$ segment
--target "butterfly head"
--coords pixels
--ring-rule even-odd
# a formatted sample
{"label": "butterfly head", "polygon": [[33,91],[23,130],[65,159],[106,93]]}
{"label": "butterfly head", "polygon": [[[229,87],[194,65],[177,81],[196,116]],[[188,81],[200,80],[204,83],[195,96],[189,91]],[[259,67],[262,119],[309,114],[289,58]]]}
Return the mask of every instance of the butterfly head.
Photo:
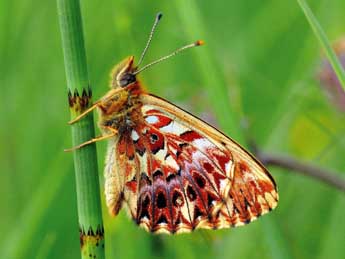
{"label": "butterfly head", "polygon": [[123,88],[137,81],[136,75],[150,67],[162,61],[166,60],[175,55],[187,49],[194,47],[203,45],[205,41],[199,40],[195,42],[181,47],[177,49],[171,53],[156,60],[140,68],[140,66],[146,54],[149,47],[156,27],[158,23],[162,18],[162,14],[158,13],[150,33],[149,38],[145,47],[136,66],[133,66],[134,56],[130,56],[122,61],[117,65],[113,68],[111,75],[111,87],[116,88],[120,87]]}
{"label": "butterfly head", "polygon": [[136,69],[133,65],[134,63],[134,56],[129,56],[123,60],[118,64],[115,66],[111,73],[111,87],[114,88],[120,87],[123,88],[134,82],[136,82],[136,76],[134,73]]}

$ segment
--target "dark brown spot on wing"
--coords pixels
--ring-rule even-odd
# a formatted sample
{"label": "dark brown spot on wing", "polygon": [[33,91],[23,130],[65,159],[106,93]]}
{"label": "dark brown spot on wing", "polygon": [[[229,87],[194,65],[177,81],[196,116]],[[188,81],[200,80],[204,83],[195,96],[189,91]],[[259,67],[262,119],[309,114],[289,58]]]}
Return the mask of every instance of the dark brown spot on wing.
{"label": "dark brown spot on wing", "polygon": [[160,170],[156,170],[153,174],[153,178],[154,180],[158,178],[163,177],[163,172]]}
{"label": "dark brown spot on wing", "polygon": [[162,192],[159,192],[157,196],[156,203],[157,203],[157,207],[160,209],[162,209],[166,207],[167,205],[167,200],[165,196]]}
{"label": "dark brown spot on wing", "polygon": [[184,203],[182,194],[178,191],[176,189],[173,194],[172,202],[175,207],[182,207]]}
{"label": "dark brown spot on wing", "polygon": [[199,188],[204,188],[206,184],[206,182],[205,178],[198,173],[194,172],[193,175],[193,177],[195,181]]}
{"label": "dark brown spot on wing", "polygon": [[190,201],[194,201],[197,197],[196,193],[191,185],[190,184],[187,188],[187,195]]}

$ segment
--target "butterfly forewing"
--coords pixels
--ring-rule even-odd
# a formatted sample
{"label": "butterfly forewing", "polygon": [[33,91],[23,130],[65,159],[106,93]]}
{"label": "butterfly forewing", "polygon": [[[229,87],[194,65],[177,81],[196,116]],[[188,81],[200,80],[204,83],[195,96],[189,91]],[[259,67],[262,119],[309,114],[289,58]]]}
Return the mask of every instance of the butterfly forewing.
{"label": "butterfly forewing", "polygon": [[[126,203],[128,210],[135,221],[148,231],[160,233],[172,233],[189,232],[198,228],[206,228],[213,229],[238,226],[246,224],[276,207],[278,199],[276,188],[274,181],[265,168],[252,156],[236,143],[212,127],[188,113],[164,100],[149,94],[141,94],[141,106],[137,109],[136,121],[129,131],[124,133],[116,144],[116,150],[119,162],[115,163],[117,171],[123,174],[123,191],[119,194],[121,198],[109,205],[111,210],[117,212],[121,205],[122,200]],[[114,192],[110,187],[108,197]],[[117,186],[122,186],[120,181]]]}

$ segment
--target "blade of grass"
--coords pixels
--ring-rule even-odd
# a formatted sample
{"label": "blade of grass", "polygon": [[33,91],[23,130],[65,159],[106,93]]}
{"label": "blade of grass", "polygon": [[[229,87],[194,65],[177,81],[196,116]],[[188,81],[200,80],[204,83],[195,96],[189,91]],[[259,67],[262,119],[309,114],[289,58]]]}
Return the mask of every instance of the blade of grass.
{"label": "blade of grass", "polygon": [[[100,199],[100,192],[97,165],[96,146],[93,144],[74,151],[74,162],[75,168],[77,196],[81,252],[82,258],[104,258],[104,232]],[[79,0],[57,0],[58,11],[64,57],[70,108],[72,118],[79,114],[91,105],[91,91],[89,84],[84,41],[80,4]],[[72,125],[72,139],[73,145],[77,145],[93,138],[94,138],[94,125],[92,113],[85,118]]]}
{"label": "blade of grass", "polygon": [[297,1],[305,15],[316,37],[317,37],[321,44],[329,61],[333,68],[335,72],[344,91],[345,91],[345,72],[340,63],[335,53],[332,48],[330,43],[326,35],[321,26],[306,2],[307,1],[301,0],[297,0]]}

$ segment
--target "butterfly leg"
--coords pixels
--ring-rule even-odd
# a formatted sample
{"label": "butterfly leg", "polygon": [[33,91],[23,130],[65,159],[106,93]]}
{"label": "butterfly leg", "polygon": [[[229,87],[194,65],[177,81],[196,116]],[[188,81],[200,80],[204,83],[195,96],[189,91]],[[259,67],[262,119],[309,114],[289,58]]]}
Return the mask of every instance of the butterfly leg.
{"label": "butterfly leg", "polygon": [[82,113],[72,120],[68,122],[69,125],[73,124],[81,119],[86,115],[92,111],[93,110],[100,105],[100,102],[99,101],[95,103],[89,108]]}
{"label": "butterfly leg", "polygon": [[115,136],[118,132],[116,129],[109,127],[103,127],[107,129],[112,133],[105,135],[99,136],[91,139],[91,140],[85,142],[74,147],[67,149],[63,150],[66,152],[70,152],[81,148],[87,145],[100,141],[110,138]]}

